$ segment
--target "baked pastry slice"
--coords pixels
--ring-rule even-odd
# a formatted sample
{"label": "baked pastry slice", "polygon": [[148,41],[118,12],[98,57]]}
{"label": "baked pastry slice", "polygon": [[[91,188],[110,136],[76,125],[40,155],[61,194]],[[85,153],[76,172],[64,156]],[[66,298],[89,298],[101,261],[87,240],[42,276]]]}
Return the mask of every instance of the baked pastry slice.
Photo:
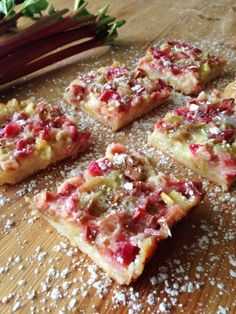
{"label": "baked pastry slice", "polygon": [[158,107],[170,94],[171,88],[159,79],[153,81],[144,75],[142,71],[137,70],[133,71],[129,71],[125,66],[116,63],[111,66],[104,67],[84,75],[73,81],[66,89],[64,96],[66,101],[73,105],[79,106],[83,111],[103,124],[110,127],[115,131],[120,129],[129,123]]}
{"label": "baked pastry slice", "polygon": [[159,78],[164,80],[176,90],[188,95],[197,94],[202,90],[205,84],[216,77],[221,74],[226,64],[226,60],[224,58],[209,54],[187,43],[180,41],[169,41],[164,43],[158,48],[149,48],[147,51],[145,56],[139,60],[137,68],[146,72],[150,78],[155,80]]}
{"label": "baked pastry slice", "polygon": [[20,102],[14,99],[5,105],[0,103],[0,184],[8,183],[9,184],[14,184],[45,168],[51,164],[68,157],[74,157],[86,148],[90,134],[84,131],[81,132],[73,121],[64,116],[56,105],[48,105],[44,102],[35,103],[31,100]]}
{"label": "baked pastry slice", "polygon": [[158,175],[145,155],[137,152],[128,152],[122,144],[113,144],[108,147],[105,157],[91,163],[85,172],[65,181],[58,189],[56,193],[42,191],[31,200],[32,206],[61,234],[65,236],[76,246],[85,253],[99,266],[120,284],[128,284],[138,278],[143,271],[145,264],[154,253],[160,241],[171,235],[170,229],[174,223],[186,216],[190,210],[201,202],[203,195],[201,183],[175,181],[162,174]]}
{"label": "baked pastry slice", "polygon": [[156,122],[153,133],[149,138],[150,145],[157,148],[170,155],[179,162],[197,172],[204,177],[226,189],[235,182],[236,178],[236,106],[234,98],[225,99],[221,97],[220,91],[215,90],[212,94],[208,95],[203,92],[195,99],[187,103],[186,107],[181,107],[171,112],[167,113],[165,117]]}

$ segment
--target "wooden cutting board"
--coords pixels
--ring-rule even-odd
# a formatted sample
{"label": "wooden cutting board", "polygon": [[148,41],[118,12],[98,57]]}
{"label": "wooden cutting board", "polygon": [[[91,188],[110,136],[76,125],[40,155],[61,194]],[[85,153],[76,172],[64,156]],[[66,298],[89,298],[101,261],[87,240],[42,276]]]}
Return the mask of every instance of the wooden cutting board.
{"label": "wooden cutting board", "polygon": [[[147,136],[152,130],[154,121],[175,106],[182,105],[186,98],[175,93],[167,105],[143,118],[116,134],[107,129],[80,113],[81,123],[93,132],[90,150],[76,160],[63,162],[14,187],[5,186],[0,188],[0,313],[12,313],[15,309],[19,313],[141,313],[192,313],[217,314],[236,313],[235,285],[236,269],[236,242],[235,238],[236,200],[235,188],[227,193],[204,180],[207,195],[203,203],[183,222],[176,227],[171,238],[160,245],[159,249],[137,282],[127,287],[120,287],[110,280],[81,253],[72,247],[45,222],[34,215],[24,197],[31,197],[40,190],[53,188],[66,177],[82,169],[92,160],[98,157],[110,142],[124,141],[130,148],[137,148],[154,157],[159,170],[184,178],[193,178],[193,174],[162,154],[149,149],[146,143]],[[216,53],[225,55],[229,61],[229,65],[222,77],[208,86],[208,91],[215,87],[223,87],[228,82],[235,79],[236,61],[236,1],[220,0],[216,1],[198,0],[152,0],[122,1],[114,0],[110,2],[110,12],[119,18],[125,18],[128,22],[120,31],[120,36],[113,47],[106,47],[89,52],[58,64],[46,73],[42,73],[19,85],[1,90],[0,101],[5,101],[13,97],[23,99],[33,96],[37,99],[44,98],[51,102],[62,102],[62,94],[66,85],[81,72],[119,60],[133,66],[148,46],[164,39],[182,39],[195,43]],[[104,1],[90,1],[90,7],[92,11],[102,6]],[[69,7],[73,1],[54,1],[57,7]]]}

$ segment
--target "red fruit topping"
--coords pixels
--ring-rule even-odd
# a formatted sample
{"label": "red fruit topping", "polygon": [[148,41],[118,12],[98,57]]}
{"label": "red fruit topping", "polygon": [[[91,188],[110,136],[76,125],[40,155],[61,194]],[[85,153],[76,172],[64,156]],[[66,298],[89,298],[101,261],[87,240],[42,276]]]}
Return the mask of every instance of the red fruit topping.
{"label": "red fruit topping", "polygon": [[33,126],[32,133],[35,135],[37,135],[43,131],[44,131],[44,127],[38,125],[34,127]]}
{"label": "red fruit topping", "polygon": [[236,158],[234,158],[228,154],[224,154],[223,156],[222,154],[222,159],[225,166],[226,167],[234,167],[232,168],[236,167]]}
{"label": "red fruit topping", "polygon": [[117,261],[121,264],[125,266],[127,266],[132,262],[133,262],[140,249],[136,246],[133,245],[129,242],[122,241],[117,243],[118,248],[115,254],[116,258]]}
{"label": "red fruit topping", "polygon": [[154,49],[153,52],[153,56],[158,59],[163,58],[167,59],[171,59],[171,55],[169,49],[160,50]]}
{"label": "red fruit topping", "polygon": [[65,182],[67,183],[63,184],[61,188],[59,193],[58,194],[62,196],[66,196],[70,195],[75,191],[77,190],[78,186],[75,184],[69,182]]}
{"label": "red fruit topping", "polygon": [[231,183],[235,180],[236,176],[236,158],[234,158],[229,154],[223,154],[221,157],[222,162],[222,166],[224,170],[227,182],[230,184]]}
{"label": "red fruit topping", "polygon": [[189,54],[185,53],[187,52],[181,51],[180,54],[186,58],[189,58],[190,57]]}
{"label": "red fruit topping", "polygon": [[94,176],[100,176],[104,175],[104,174],[110,167],[111,162],[110,161],[108,158],[103,158],[103,159],[99,161],[99,163],[95,161],[91,163],[90,164],[87,169],[89,175]]}
{"label": "red fruit topping", "polygon": [[169,40],[168,45],[173,47],[176,46],[178,48],[187,48],[191,50],[193,52],[197,54],[199,54],[203,52],[198,48],[196,48],[189,44],[185,43],[181,41],[170,41]]}
{"label": "red fruit topping", "polygon": [[96,237],[98,232],[98,228],[96,224],[95,223],[90,221],[86,227],[85,232],[85,238],[87,241],[91,241],[95,240]]}
{"label": "red fruit topping", "polygon": [[135,212],[133,216],[133,219],[137,220],[143,217],[145,213],[145,212],[144,208],[140,207],[138,207]]}
{"label": "red fruit topping", "polygon": [[60,117],[56,117],[53,122],[54,122],[54,127],[59,128],[67,121],[67,118],[64,116],[58,116]]}
{"label": "red fruit topping", "polygon": [[41,134],[41,138],[46,141],[48,141],[50,138],[50,131],[47,129],[43,129],[45,130],[42,130]]}
{"label": "red fruit topping", "polygon": [[33,135],[39,136],[40,133],[42,138],[43,139],[47,141],[49,139],[50,135],[50,124],[48,122],[40,120],[41,121],[36,122],[33,127],[32,130]]}
{"label": "red fruit topping", "polygon": [[71,86],[70,87],[70,92],[73,97],[78,98],[80,98],[77,96],[81,96],[80,97],[81,100],[84,95],[86,90],[86,88],[79,85],[73,85]]}
{"label": "red fruit topping", "polygon": [[106,171],[110,168],[111,164],[110,160],[108,158],[104,157],[100,162],[100,165],[102,165],[102,170],[105,171]]}
{"label": "red fruit topping", "polygon": [[107,80],[110,80],[114,78],[119,77],[125,74],[127,71],[125,67],[111,67],[107,69],[104,74]]}
{"label": "red fruit topping", "polygon": [[211,119],[214,117],[219,114],[217,108],[214,107],[214,105],[202,105],[198,107],[200,108],[199,109],[198,114],[200,118],[200,120],[206,123],[208,123],[213,120]]}
{"label": "red fruit topping", "polygon": [[27,157],[29,154],[33,152],[33,148],[32,144],[34,143],[34,139],[30,140],[21,139],[17,142],[16,149],[16,154],[15,152],[16,157],[20,159],[21,158]]}
{"label": "red fruit topping", "polygon": [[230,184],[235,180],[236,176],[236,170],[233,171],[229,174],[226,175],[226,179],[228,184]]}
{"label": "red fruit topping", "polygon": [[165,188],[164,186],[163,191],[167,191],[175,190],[181,193],[187,198],[189,199],[194,197],[196,198],[203,199],[204,193],[203,189],[202,188],[202,184],[200,181],[188,182],[176,182],[166,181]]}
{"label": "red fruit topping", "polygon": [[51,116],[56,117],[62,114],[61,113],[59,106],[58,108],[58,105],[53,105],[49,104],[47,107],[48,110]]}
{"label": "red fruit topping", "polygon": [[234,99],[223,99],[220,104],[220,111],[226,111],[231,112],[233,111],[234,103]]}
{"label": "red fruit topping", "polygon": [[73,141],[77,140],[78,136],[79,136],[79,132],[77,127],[75,126],[77,125],[70,125],[67,127],[67,131],[68,130]]}
{"label": "red fruit topping", "polygon": [[197,151],[199,148],[200,147],[203,145],[199,144],[190,144],[189,147],[190,150],[193,155],[195,155]]}
{"label": "red fruit topping", "polygon": [[156,81],[156,85],[158,88],[158,90],[167,89],[170,91],[172,90],[172,87],[166,84],[166,82],[161,79],[159,79]]}
{"label": "red fruit topping", "polygon": [[198,67],[194,65],[190,65],[192,66],[189,66],[188,70],[191,72],[197,72],[198,71]]}
{"label": "red fruit topping", "polygon": [[182,48],[187,48],[192,49],[192,46],[189,44],[185,43],[181,41],[168,41],[168,45],[173,47],[177,46],[175,47]]}
{"label": "red fruit topping", "polygon": [[96,161],[92,161],[94,162],[91,162],[87,169],[89,175],[92,176],[101,176],[103,175],[103,171],[99,165]]}
{"label": "red fruit topping", "polygon": [[[138,225],[139,226],[139,230],[142,231],[146,229],[147,227],[155,229],[159,227],[159,225],[158,221],[160,217],[166,214],[166,206],[164,202],[162,200],[162,203],[151,204],[147,204],[147,208],[143,208],[139,207],[136,211],[133,217],[134,221],[135,220],[134,224],[136,224],[136,229]],[[146,206],[145,203],[144,206]],[[155,212],[154,210],[155,207]]]}
{"label": "red fruit topping", "polygon": [[4,136],[8,138],[12,138],[18,136],[21,131],[22,127],[14,123],[8,123],[10,124],[6,125],[4,132]]}
{"label": "red fruit topping", "polygon": [[201,54],[202,52],[202,50],[198,48],[193,48],[193,52],[195,52],[197,54]]}
{"label": "red fruit topping", "polygon": [[16,148],[17,150],[21,150],[25,148],[27,145],[27,141],[23,139],[20,139],[17,143]]}
{"label": "red fruit topping", "polygon": [[214,105],[210,105],[202,104],[198,106],[198,110],[194,111],[189,109],[189,108],[191,105],[192,104],[197,104],[194,102],[190,102],[188,106],[189,107],[181,107],[176,109],[175,112],[176,113],[180,116],[181,116],[186,120],[190,122],[195,123],[202,122],[207,123],[211,122],[213,118],[217,115],[218,115],[218,110]]}
{"label": "red fruit topping", "polygon": [[226,142],[230,144],[233,143],[234,139],[235,131],[235,129],[228,129],[219,134],[211,134],[211,138],[215,139],[216,141],[220,142],[225,140]]}
{"label": "red fruit topping", "polygon": [[182,69],[176,66],[170,65],[170,69],[171,71],[174,75],[178,75],[182,73]]}
{"label": "red fruit topping", "polygon": [[179,41],[168,41],[167,43],[168,45],[173,47],[174,46],[178,46],[176,45],[181,46],[181,42]]}
{"label": "red fruit topping", "polygon": [[48,202],[54,202],[57,198],[57,196],[56,195],[52,193],[47,191],[45,194],[45,201]]}
{"label": "red fruit topping", "polygon": [[183,116],[184,117],[188,114],[190,110],[186,107],[180,107],[175,110],[175,111],[179,116]]}
{"label": "red fruit topping", "polygon": [[120,98],[120,96],[116,91],[112,90],[107,90],[100,96],[100,100],[106,102],[110,101],[111,100],[119,100]]}

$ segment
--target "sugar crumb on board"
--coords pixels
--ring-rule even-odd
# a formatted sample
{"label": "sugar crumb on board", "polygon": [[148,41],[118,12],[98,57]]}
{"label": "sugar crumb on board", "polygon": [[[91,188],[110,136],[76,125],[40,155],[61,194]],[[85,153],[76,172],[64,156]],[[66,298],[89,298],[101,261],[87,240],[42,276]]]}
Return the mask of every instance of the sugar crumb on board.
{"label": "sugar crumb on board", "polygon": [[[51,312],[56,309],[58,313],[65,314],[77,309],[82,299],[85,304],[90,304],[92,313],[99,313],[99,305],[102,299],[104,309],[116,309],[127,308],[129,314],[148,313],[171,313],[176,307],[180,313],[186,313],[185,306],[182,296],[188,296],[191,304],[191,296],[199,293],[207,284],[211,289],[215,289],[220,301],[223,294],[226,298],[236,291],[234,287],[227,284],[236,277],[236,258],[232,250],[235,239],[236,199],[235,191],[225,193],[221,189],[204,180],[204,186],[208,193],[206,200],[211,219],[206,220],[202,208],[197,209],[190,220],[192,225],[184,221],[175,232],[173,239],[168,240],[163,246],[178,241],[178,231],[186,232],[186,239],[180,243],[174,254],[166,254],[167,258],[158,261],[160,255],[156,255],[151,262],[151,267],[138,282],[130,287],[119,287],[81,253],[53,231],[25,205],[25,210],[17,210],[19,204],[14,202],[24,197],[31,197],[43,188],[50,189],[61,183],[64,179],[83,171],[90,161],[102,156],[106,146],[112,142],[122,141],[131,149],[139,149],[156,160],[156,168],[176,176],[194,178],[194,173],[179,166],[170,158],[152,148],[147,145],[147,136],[152,132],[154,122],[174,107],[182,105],[190,98],[174,92],[166,106],[161,107],[130,125],[118,133],[114,133],[81,112],[74,112],[73,108],[67,106],[60,97],[64,88],[70,81],[58,79],[54,79],[53,84],[60,87],[55,100],[67,114],[74,114],[79,117],[79,126],[92,132],[91,144],[88,151],[73,161],[63,162],[20,184],[15,189],[15,198],[10,197],[6,191],[0,191],[0,207],[4,209],[4,213],[0,213],[0,235],[11,241],[15,241],[17,251],[10,255],[6,243],[1,249],[4,255],[0,269],[0,284],[6,291],[0,301],[0,306],[10,312],[22,312],[27,307],[29,313]],[[116,46],[110,56],[82,64],[83,72],[89,71],[93,67],[99,67],[125,55],[129,55],[127,61],[130,66],[134,66],[137,60],[144,52],[134,46],[119,52],[120,47]],[[209,47],[217,53],[223,51],[221,42],[210,42],[198,41],[200,47]],[[209,90],[217,86],[222,88],[229,82],[228,78],[222,77],[208,86]],[[223,304],[217,305],[217,314],[227,314],[232,310]],[[235,57],[231,50],[224,50],[224,55],[229,59],[229,68]],[[38,236],[37,242],[41,244],[35,247],[35,240],[27,235],[29,231]],[[202,313],[207,313],[208,308],[214,301],[209,295],[208,304],[203,308]],[[46,232],[48,227],[49,231],[47,237],[38,233]],[[50,239],[48,243],[43,243],[46,238]],[[14,215],[7,210],[8,205]],[[33,276],[35,285],[30,282]],[[229,271],[225,274],[226,264]],[[28,246],[34,249],[28,252]],[[223,246],[224,252],[218,250]],[[224,272],[224,278],[219,274]],[[16,97],[19,92],[16,88]],[[193,217],[199,214],[198,219]],[[23,232],[20,226],[24,225]],[[12,282],[16,283],[13,288]],[[46,94],[46,83],[44,89]],[[81,304],[81,314],[83,309]],[[29,88],[29,97],[31,92]]]}

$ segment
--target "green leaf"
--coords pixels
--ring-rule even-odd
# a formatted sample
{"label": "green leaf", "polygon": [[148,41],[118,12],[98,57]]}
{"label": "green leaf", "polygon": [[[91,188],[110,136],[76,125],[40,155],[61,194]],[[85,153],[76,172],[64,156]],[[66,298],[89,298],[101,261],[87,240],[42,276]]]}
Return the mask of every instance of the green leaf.
{"label": "green leaf", "polygon": [[75,3],[74,7],[74,11],[76,12],[74,16],[76,19],[80,19],[91,15],[89,11],[86,9],[87,3],[83,0],[76,0]]}
{"label": "green leaf", "polygon": [[32,17],[36,14],[42,15],[42,11],[43,11],[48,8],[49,3],[46,1],[48,0],[25,0],[21,8],[21,12],[23,13],[23,15],[33,18]]}
{"label": "green leaf", "polygon": [[119,28],[123,26],[125,23],[126,25],[126,20],[120,20],[116,22],[116,27]]}
{"label": "green leaf", "polygon": [[102,27],[111,23],[114,21],[115,21],[115,17],[114,17],[107,15],[106,14],[109,8],[109,5],[107,5],[103,7],[98,11],[100,13],[97,16],[97,23],[99,27]]}
{"label": "green leaf", "polygon": [[1,13],[8,19],[12,18],[15,14],[14,9],[15,5],[14,0],[1,0],[0,5],[0,13]]}
{"label": "green leaf", "polygon": [[99,18],[103,18],[106,14],[109,8],[109,4],[107,5],[106,5],[100,9],[99,9],[98,13],[99,12],[98,16]]}
{"label": "green leaf", "polygon": [[16,14],[16,13],[13,9],[12,11],[8,13],[7,20],[11,20]]}
{"label": "green leaf", "polygon": [[109,7],[109,5],[105,5],[105,6],[101,8],[98,12],[99,12],[97,15],[96,21],[98,28],[97,32],[96,30],[97,37],[102,38],[106,38],[109,43],[111,42],[118,36],[117,29],[118,28],[125,24],[126,21],[125,20],[121,20],[116,22],[114,22],[116,18],[107,14]]}
{"label": "green leaf", "polygon": [[85,4],[85,1],[83,0],[75,0],[74,5],[74,11],[76,11],[77,10]]}
{"label": "green leaf", "polygon": [[48,9],[48,14],[51,15],[55,14],[55,13],[59,11],[56,9],[55,8],[53,5],[50,5]]}
{"label": "green leaf", "polygon": [[109,43],[113,41],[114,39],[118,37],[117,27],[118,28],[119,28],[123,26],[126,22],[125,20],[120,20],[112,24],[109,28],[107,39],[107,40]]}

